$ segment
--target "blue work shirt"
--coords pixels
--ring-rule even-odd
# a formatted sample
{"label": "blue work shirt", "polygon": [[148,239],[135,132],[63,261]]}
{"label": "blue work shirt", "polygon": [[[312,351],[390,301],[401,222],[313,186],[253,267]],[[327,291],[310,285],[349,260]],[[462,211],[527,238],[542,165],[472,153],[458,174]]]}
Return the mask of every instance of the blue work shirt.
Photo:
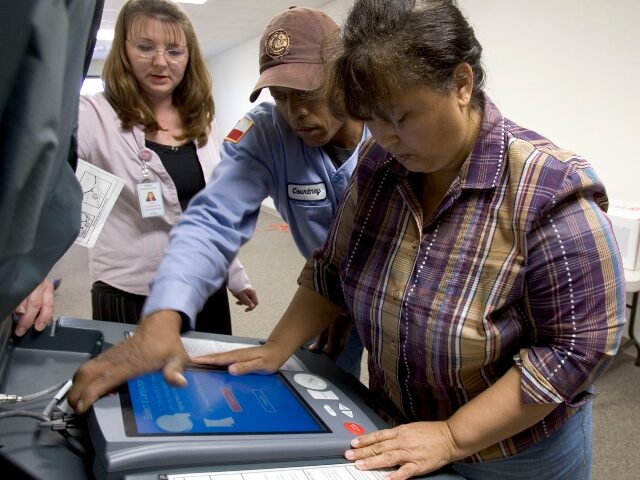
{"label": "blue work shirt", "polygon": [[[297,248],[306,259],[324,242],[338,205],[343,196],[357,160],[359,146],[347,161],[337,168],[321,147],[308,147],[291,129],[273,103],[262,103],[250,111],[223,143],[220,164],[215,168],[211,181],[193,200],[170,234],[170,243],[151,286],[151,290],[142,315],[165,309],[184,312],[192,321],[208,297],[219,288],[227,277],[228,265],[234,259],[242,245],[250,239],[254,231],[262,202],[268,196],[273,198],[276,209],[288,224]],[[369,133],[365,127],[361,141],[369,137]]]}

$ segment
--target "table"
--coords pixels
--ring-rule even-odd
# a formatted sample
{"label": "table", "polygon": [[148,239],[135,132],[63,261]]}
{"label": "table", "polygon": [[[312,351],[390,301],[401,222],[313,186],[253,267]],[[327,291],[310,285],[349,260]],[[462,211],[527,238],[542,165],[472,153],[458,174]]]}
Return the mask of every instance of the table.
{"label": "table", "polygon": [[640,291],[640,270],[628,270],[624,270],[626,286],[626,292],[632,294],[631,298],[631,302],[626,304],[626,305],[630,312],[630,318],[628,326],[629,339],[620,346],[620,352],[633,344],[637,350],[635,365],[640,367],[640,344],[635,336],[635,322],[638,304],[638,298]]}

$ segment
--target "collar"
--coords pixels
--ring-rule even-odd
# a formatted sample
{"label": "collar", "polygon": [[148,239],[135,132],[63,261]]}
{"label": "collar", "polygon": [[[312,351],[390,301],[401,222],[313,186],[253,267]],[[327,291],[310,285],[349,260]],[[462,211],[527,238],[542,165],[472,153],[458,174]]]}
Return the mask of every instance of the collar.
{"label": "collar", "polygon": [[489,97],[485,95],[483,113],[483,118],[479,134],[471,154],[463,164],[459,176],[462,189],[490,189],[495,187],[505,168],[507,141],[505,131],[505,118]]}

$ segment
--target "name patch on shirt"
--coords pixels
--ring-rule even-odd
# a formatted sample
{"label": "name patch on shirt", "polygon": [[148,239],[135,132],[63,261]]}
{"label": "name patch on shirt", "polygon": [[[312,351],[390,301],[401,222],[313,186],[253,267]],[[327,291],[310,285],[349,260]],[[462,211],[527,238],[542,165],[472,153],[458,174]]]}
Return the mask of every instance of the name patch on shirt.
{"label": "name patch on shirt", "polygon": [[253,125],[253,121],[247,118],[242,118],[227,135],[224,140],[230,141],[234,143],[238,143],[250,129]]}
{"label": "name patch on shirt", "polygon": [[319,183],[315,184],[288,184],[288,194],[289,198],[294,200],[313,201],[324,200],[327,196],[326,185],[323,183]]}

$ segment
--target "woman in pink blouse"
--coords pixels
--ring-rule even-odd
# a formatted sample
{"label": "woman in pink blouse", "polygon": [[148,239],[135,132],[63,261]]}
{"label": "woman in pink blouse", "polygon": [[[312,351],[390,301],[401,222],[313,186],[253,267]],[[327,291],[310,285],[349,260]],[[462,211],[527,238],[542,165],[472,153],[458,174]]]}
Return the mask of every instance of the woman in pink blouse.
{"label": "woman in pink blouse", "polygon": [[[184,10],[171,0],[130,0],[123,6],[116,23],[113,44],[103,69],[104,93],[82,96],[80,100],[78,139],[78,157],[123,179],[125,184],[94,247],[89,251],[90,271],[93,280],[92,293],[93,319],[137,324],[152,280],[169,241],[169,231],[178,221],[189,202],[204,186],[220,159],[220,139],[215,122],[211,80],[192,25]],[[224,285],[218,292],[207,292],[210,297],[195,322],[195,330],[231,334],[231,321],[226,291]],[[239,261],[235,259],[229,267],[228,286],[239,302],[251,309],[257,304],[256,293]]]}

